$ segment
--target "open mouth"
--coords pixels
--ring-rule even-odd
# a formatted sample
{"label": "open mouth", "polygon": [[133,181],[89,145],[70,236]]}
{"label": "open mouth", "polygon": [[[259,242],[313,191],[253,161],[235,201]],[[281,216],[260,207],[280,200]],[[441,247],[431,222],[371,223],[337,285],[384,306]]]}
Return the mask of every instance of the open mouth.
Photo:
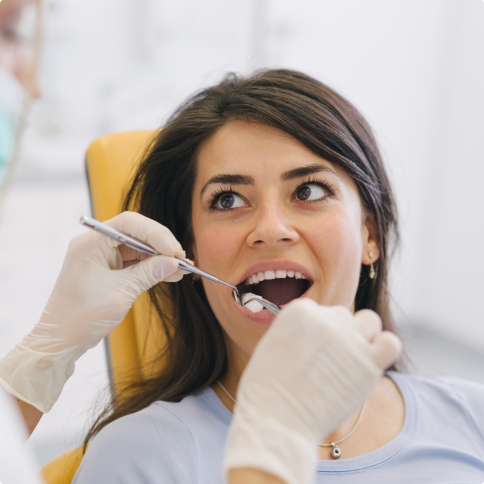
{"label": "open mouth", "polygon": [[256,273],[249,277],[238,285],[237,288],[241,296],[245,293],[251,293],[259,296],[280,306],[284,305],[301,296],[311,287],[312,282],[299,272],[295,271],[277,270],[269,270]]}

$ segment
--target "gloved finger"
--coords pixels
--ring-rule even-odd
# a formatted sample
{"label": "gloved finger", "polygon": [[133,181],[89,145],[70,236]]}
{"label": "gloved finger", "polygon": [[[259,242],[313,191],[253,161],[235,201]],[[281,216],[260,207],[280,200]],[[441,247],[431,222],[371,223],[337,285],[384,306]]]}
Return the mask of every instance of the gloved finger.
{"label": "gloved finger", "polygon": [[[316,318],[321,320],[335,325],[339,327],[351,327],[353,323],[353,315],[351,311],[347,308],[343,306],[321,306],[315,303],[311,309]],[[300,300],[299,299],[296,301],[309,301],[305,298]]]}
{"label": "gloved finger", "polygon": [[385,370],[397,361],[402,352],[402,344],[400,339],[395,334],[388,331],[383,331],[375,337],[372,345],[371,346],[371,355],[374,362],[377,366],[383,370]]}
{"label": "gloved finger", "polygon": [[[137,251],[137,250],[123,244],[118,246],[118,250],[121,256],[123,263],[124,268],[128,267],[142,260],[144,260],[152,256],[148,254]],[[183,258],[183,262],[184,261],[193,266],[194,262],[187,258]],[[181,271],[181,274],[184,275],[190,273],[187,271]]]}
{"label": "gloved finger", "polygon": [[379,315],[373,311],[368,309],[364,309],[359,311],[355,313],[354,318],[354,327],[367,341],[372,342],[377,335],[382,332],[382,323],[381,319]]}
{"label": "gloved finger", "polygon": [[[189,272],[181,269],[178,269],[175,273],[164,279],[164,282],[176,282],[182,279],[183,276],[189,274]],[[123,262],[123,268],[127,268],[134,265],[139,263],[141,261],[139,260],[129,260]]]}
{"label": "gloved finger", "polygon": [[187,271],[184,271],[180,269],[177,270],[177,271],[168,277],[164,279],[164,282],[176,282],[180,281],[183,277],[184,275],[189,274]]}
{"label": "gloved finger", "polygon": [[124,244],[121,245],[117,247],[121,255],[122,259],[125,263],[128,261],[135,261],[137,262],[141,260],[144,260],[151,256],[147,254],[138,251],[129,247]]}
{"label": "gloved finger", "polygon": [[126,268],[127,268],[139,263],[141,261],[139,260],[130,260],[126,261],[123,261],[123,269]]}
{"label": "gloved finger", "polygon": [[[123,244],[118,247],[118,249],[122,259],[123,268],[129,267],[141,261],[151,257],[149,254],[142,253]],[[184,270],[179,269],[179,270],[169,277],[169,279],[165,279],[165,282],[176,282],[180,280],[185,275],[190,273]],[[193,266],[194,262],[187,258],[182,259],[189,264]]]}
{"label": "gloved finger", "polygon": [[[164,255],[185,258],[186,254],[181,245],[174,236],[170,230],[157,222],[142,215],[134,212],[124,212],[105,222],[117,230],[140,240],[152,246],[158,252]],[[119,245],[114,239],[110,239],[114,244]]]}
{"label": "gloved finger", "polygon": [[123,270],[124,275],[130,279],[135,287],[138,289],[138,295],[160,282],[165,281],[178,271],[178,261],[172,257],[163,256],[159,256],[155,256],[139,262]]}
{"label": "gloved finger", "polygon": [[353,314],[347,307],[339,305],[340,306],[331,306],[323,309],[325,312],[329,312],[332,320],[339,324],[344,324],[348,325],[352,323],[353,318]]}

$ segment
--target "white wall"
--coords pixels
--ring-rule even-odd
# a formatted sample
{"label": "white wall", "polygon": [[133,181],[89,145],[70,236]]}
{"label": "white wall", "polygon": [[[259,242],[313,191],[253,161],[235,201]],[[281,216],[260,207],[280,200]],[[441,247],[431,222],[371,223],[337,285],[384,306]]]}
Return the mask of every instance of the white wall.
{"label": "white wall", "polygon": [[[484,171],[483,117],[484,107],[484,3],[480,0],[298,0],[207,1],[185,0],[54,0],[47,1],[47,34],[42,76],[43,98],[35,107],[25,141],[22,160],[0,227],[0,356],[35,322],[55,280],[69,238],[80,230],[76,218],[89,210],[83,172],[83,157],[89,141],[104,132],[160,126],[173,109],[193,91],[217,81],[228,69],[246,73],[260,67],[286,67],[302,70],[330,84],[356,104],[370,121],[381,144],[394,185],[400,207],[403,242],[400,258],[393,275],[394,297],[403,312],[398,313],[403,331],[428,360],[430,368],[483,381],[484,327],[479,297],[484,293],[483,221],[484,193],[480,186]],[[102,347],[84,356],[64,397],[36,431],[31,444],[39,450],[41,461],[79,439],[96,389],[106,382]]]}

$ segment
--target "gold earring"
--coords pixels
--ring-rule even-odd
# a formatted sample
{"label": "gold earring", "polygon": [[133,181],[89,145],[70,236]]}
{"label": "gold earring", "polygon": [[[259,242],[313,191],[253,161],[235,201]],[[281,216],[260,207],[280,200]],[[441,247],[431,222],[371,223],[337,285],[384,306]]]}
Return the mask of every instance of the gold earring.
{"label": "gold earring", "polygon": [[372,258],[373,254],[371,250],[368,255],[370,260],[370,264],[369,277],[370,279],[374,279],[375,275],[375,272],[373,263]]}

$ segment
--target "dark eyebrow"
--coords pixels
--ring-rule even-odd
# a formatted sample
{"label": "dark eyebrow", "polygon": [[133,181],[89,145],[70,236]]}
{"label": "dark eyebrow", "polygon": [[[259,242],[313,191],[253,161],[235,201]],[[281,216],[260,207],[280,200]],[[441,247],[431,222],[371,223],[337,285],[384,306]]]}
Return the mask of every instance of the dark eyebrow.
{"label": "dark eyebrow", "polygon": [[285,172],[281,175],[281,181],[287,181],[306,176],[316,173],[321,172],[327,172],[332,174],[342,180],[341,176],[337,172],[330,168],[324,165],[317,164],[314,164],[303,167],[296,168]]}
{"label": "dark eyebrow", "polygon": [[200,197],[202,196],[207,187],[211,184],[218,183],[230,185],[254,185],[254,179],[252,176],[235,174],[220,174],[222,175],[217,175],[209,179],[204,185],[200,193]]}

